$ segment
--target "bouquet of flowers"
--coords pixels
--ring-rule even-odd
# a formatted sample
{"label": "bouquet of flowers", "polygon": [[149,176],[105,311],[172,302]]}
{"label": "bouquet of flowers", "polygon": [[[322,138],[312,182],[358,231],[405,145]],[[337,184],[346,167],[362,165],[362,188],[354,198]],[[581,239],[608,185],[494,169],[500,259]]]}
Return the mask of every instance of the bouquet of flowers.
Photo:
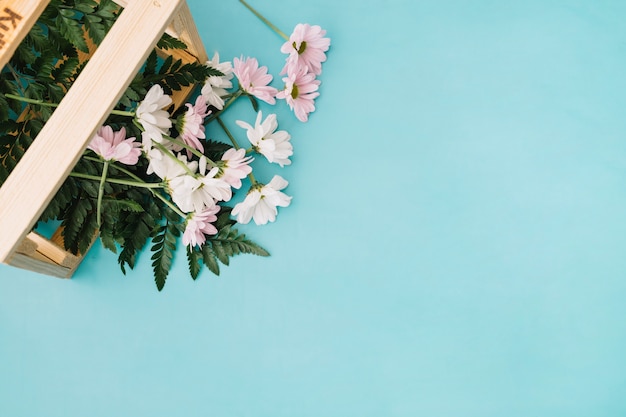
{"label": "bouquet of flowers", "polygon": [[[98,235],[104,247],[116,253],[123,274],[134,265],[141,250],[149,245],[155,281],[158,291],[163,288],[172,264],[173,255],[181,241],[186,251],[190,275],[196,280],[205,265],[213,274],[220,274],[220,264],[228,265],[230,257],[242,253],[269,256],[268,252],[238,231],[235,225],[253,222],[260,225],[275,221],[279,207],[288,207],[292,198],[283,192],[289,183],[278,174],[265,183],[255,178],[250,163],[255,157],[282,167],[290,164],[293,151],[290,133],[279,129],[276,115],[259,108],[284,100],[300,121],[305,122],[315,109],[314,100],[319,95],[320,75],[331,42],[319,26],[298,23],[290,37],[280,31],[244,1],[239,1],[285,39],[280,51],[288,55],[282,73],[284,85],[281,90],[271,86],[273,76],[251,56],[222,61],[217,53],[206,63],[184,63],[169,56],[164,59],[153,51],[101,128],[95,134],[81,158],[40,218],[40,222],[57,221],[61,223],[65,248],[73,253],[85,253]],[[52,0],[0,75],[0,185],[4,182],[37,135],[85,64],[78,52],[88,52],[88,42],[100,43],[121,10],[111,0]],[[253,123],[237,121],[238,130],[235,134],[219,117],[237,100],[244,97],[251,101]],[[194,99],[179,108],[172,106],[172,93],[190,85],[199,86]],[[206,125],[216,122],[231,142],[223,143],[207,137]],[[157,50],[184,49],[185,44],[165,34],[157,44]],[[232,207],[228,204],[236,193],[246,193],[242,201]],[[246,140],[236,139],[245,132]]]}

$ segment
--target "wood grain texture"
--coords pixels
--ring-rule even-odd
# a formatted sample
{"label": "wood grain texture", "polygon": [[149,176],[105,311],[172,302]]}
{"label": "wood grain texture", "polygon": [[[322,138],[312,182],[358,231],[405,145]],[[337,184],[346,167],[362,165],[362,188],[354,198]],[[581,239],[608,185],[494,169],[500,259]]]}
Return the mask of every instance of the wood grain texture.
{"label": "wood grain texture", "polygon": [[[208,57],[202,41],[195,24],[190,10],[185,0],[181,6],[177,14],[171,23],[166,29],[165,32],[174,37],[184,42],[188,47],[189,53],[195,57],[198,61],[203,63],[207,61]],[[121,7],[127,7],[128,4],[137,0],[112,0]]]}
{"label": "wood grain texture", "polygon": [[20,43],[35,23],[40,15],[48,4],[50,0],[13,0],[9,1],[0,1],[0,68],[4,67],[10,59]]}
{"label": "wood grain texture", "polygon": [[[143,63],[184,0],[133,0],[124,10],[92,58],[26,153],[0,190],[0,257],[0,261],[7,262],[41,214],[80,157],[90,139],[106,118]],[[14,259],[12,264],[21,263],[21,259]]]}
{"label": "wood grain texture", "polygon": [[184,42],[188,46],[187,51],[195,57],[199,62],[204,63],[208,60],[208,56],[201,38],[199,34],[189,7],[185,1],[181,6],[178,12],[174,18],[170,26],[173,27],[178,39]]}

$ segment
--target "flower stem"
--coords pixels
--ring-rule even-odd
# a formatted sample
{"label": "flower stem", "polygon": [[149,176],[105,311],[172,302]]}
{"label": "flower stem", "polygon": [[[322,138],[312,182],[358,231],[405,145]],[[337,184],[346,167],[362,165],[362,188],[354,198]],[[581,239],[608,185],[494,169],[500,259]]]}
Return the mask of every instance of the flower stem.
{"label": "flower stem", "polygon": [[226,134],[229,138],[235,149],[239,149],[240,147],[235,139],[227,127],[223,122],[219,116],[216,119],[218,123],[222,128]]}
{"label": "flower stem", "polygon": [[210,115],[206,123],[207,124],[214,120],[226,111],[226,109],[232,105],[238,98],[242,96],[243,92],[243,91],[240,87],[230,98],[225,104],[222,110]]}
{"label": "flower stem", "polygon": [[19,76],[18,75],[14,68],[11,64],[7,64],[6,66],[10,71],[11,72],[13,77],[16,82],[18,88],[22,94],[25,94],[25,91]]}
{"label": "flower stem", "polygon": [[[146,183],[142,179],[128,170],[114,163],[113,167],[117,170],[124,173],[129,176],[135,180],[139,182]],[[99,162],[103,163],[108,162],[98,158],[92,157],[83,154],[82,159],[83,159],[95,162]]]}
{"label": "flower stem", "polygon": [[216,166],[215,162],[214,162],[201,152],[195,148],[187,144],[183,141],[167,136],[164,135],[164,137],[173,143],[184,148],[185,149],[189,150],[191,153],[200,158],[206,158],[208,164],[212,166],[212,167]]}
{"label": "flower stem", "polygon": [[99,229],[101,226],[102,202],[104,191],[106,179],[110,162],[108,161],[104,161],[102,175],[100,181],[97,202],[97,222]]}
{"label": "flower stem", "polygon": [[[219,117],[215,117],[218,123],[222,128],[232,143],[235,149],[240,149],[240,147],[237,142],[236,140],[227,127]],[[257,182],[252,172],[251,171],[248,175],[248,176],[253,186],[257,184]]]}
{"label": "flower stem", "polygon": [[242,4],[269,27],[273,30],[280,36],[287,41],[289,40],[289,37],[283,32],[279,29],[267,19],[252,7],[244,0],[239,0]]}
{"label": "flower stem", "polygon": [[185,219],[187,218],[187,215],[184,213],[176,206],[170,201],[159,193],[153,190],[150,190],[154,196],[161,200],[164,203],[177,214],[182,218]]}
{"label": "flower stem", "polygon": [[173,153],[160,143],[154,141],[153,144],[156,147],[162,152],[172,159],[178,164],[185,169],[186,172],[191,176],[195,177],[195,173],[182,161],[176,157]]}
{"label": "flower stem", "polygon": [[8,93],[7,93],[3,95],[7,98],[27,103],[31,104],[35,104],[50,107],[57,107],[58,105],[59,104],[44,102],[43,100],[39,99],[31,99]]}
{"label": "flower stem", "polygon": [[[3,95],[7,98],[27,103],[39,105],[49,107],[58,107],[59,105],[58,103],[54,103],[46,102],[40,99],[31,99],[24,97],[8,93]],[[135,113],[130,111],[115,110],[111,110],[111,114],[133,117],[135,116]]]}
{"label": "flower stem", "polygon": [[135,117],[135,112],[133,111],[128,111],[118,110],[112,109],[114,110],[111,110],[110,114],[118,115],[122,116]]}
{"label": "flower stem", "polygon": [[256,186],[258,183],[258,182],[255,178],[252,172],[251,171],[248,175],[249,180],[250,179],[252,186]]}
{"label": "flower stem", "polygon": [[[106,178],[106,182],[142,188],[154,189],[159,188],[163,188],[164,185],[161,183],[149,183],[141,182],[110,178]],[[101,177],[92,175],[75,172],[70,172],[69,176],[77,178],[92,180],[97,181],[101,181]]]}
{"label": "flower stem", "polygon": [[[152,194],[155,197],[159,199],[167,205],[182,218],[188,217],[181,211],[170,201],[161,194],[152,188],[147,188]],[[141,183],[145,183],[142,179],[128,170],[118,165],[115,165],[114,168],[124,173],[137,181]],[[96,162],[104,162],[100,159],[87,156],[83,156],[84,159]]]}

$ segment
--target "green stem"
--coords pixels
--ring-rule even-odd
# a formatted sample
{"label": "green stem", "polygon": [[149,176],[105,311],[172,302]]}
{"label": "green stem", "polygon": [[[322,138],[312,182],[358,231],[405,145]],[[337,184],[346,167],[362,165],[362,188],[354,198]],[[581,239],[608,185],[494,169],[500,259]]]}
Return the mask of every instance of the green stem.
{"label": "green stem", "polygon": [[3,95],[7,98],[27,103],[31,104],[35,104],[50,107],[57,107],[58,105],[59,104],[44,102],[43,100],[39,99],[31,99],[24,97],[8,93],[7,93]]}
{"label": "green stem", "polygon": [[258,183],[254,176],[252,172],[251,171],[248,175],[249,180],[250,179],[252,186],[254,186],[258,184]]}
{"label": "green stem", "polygon": [[[155,189],[164,187],[163,183],[149,183],[132,181],[120,179],[107,178],[106,182],[142,188]],[[70,172],[69,176],[77,178],[99,181],[101,180],[101,177],[92,175],[75,172]]]}
{"label": "green stem", "polygon": [[[174,138],[166,135],[162,135],[162,137],[183,148],[189,150],[193,154],[199,158],[203,158],[203,157],[207,160],[207,164],[213,167],[217,166],[217,164],[202,153],[184,142]],[[161,144],[153,140],[153,145],[159,148],[163,152],[168,153],[178,161],[178,163],[182,163],[182,161],[178,160],[170,151]],[[134,119],[134,123],[143,133],[145,130],[142,125],[135,120]],[[192,174],[190,175],[194,175],[187,166],[186,170]]]}
{"label": "green stem", "polygon": [[98,227],[101,227],[102,202],[104,191],[106,179],[110,162],[108,161],[104,161],[103,169],[102,174],[100,181],[97,202],[97,221]]}
{"label": "green stem", "polygon": [[283,32],[257,11],[253,8],[244,0],[238,0],[255,15],[280,36],[287,41],[289,40],[289,37]]}
{"label": "green stem", "polygon": [[111,110],[110,114],[118,115],[122,116],[135,117],[135,115],[136,115],[134,111],[126,111],[118,110],[112,109],[114,110]]}
{"label": "green stem", "polygon": [[182,167],[183,167],[188,174],[195,177],[195,173],[189,168],[189,166],[175,156],[171,151],[166,148],[161,144],[155,141],[153,141],[153,145],[156,147]]}
{"label": "green stem", "polygon": [[235,149],[239,149],[240,147],[235,139],[227,127],[219,117],[215,117],[218,123],[222,128],[226,134],[229,138]]}
{"label": "green stem", "polygon": [[[237,142],[236,140],[227,127],[218,116],[216,119],[232,143],[235,149],[240,149],[240,147]],[[257,184],[257,182],[252,172],[251,171],[248,175],[248,176],[253,186]]]}
{"label": "green stem", "polygon": [[173,143],[184,148],[185,149],[189,150],[192,154],[200,158],[206,158],[208,165],[209,165],[213,167],[217,166],[214,162],[207,157],[203,153],[182,141],[168,136],[162,136],[167,139]]}
{"label": "green stem", "polygon": [[[124,173],[129,176],[135,180],[140,182],[145,183],[142,179],[128,170],[116,164],[112,167],[117,170]],[[81,157],[83,159],[95,162],[98,162],[105,163],[110,161],[104,161],[101,159],[85,155]]]}
{"label": "green stem", "polygon": [[7,64],[6,66],[10,71],[11,72],[13,77],[16,82],[18,88],[23,95],[25,95],[25,91],[24,89],[21,81],[20,78],[14,68],[11,64]]}
{"label": "green stem", "polygon": [[[181,211],[170,201],[166,199],[163,195],[151,188],[147,188],[152,194],[155,197],[159,199],[167,205],[182,218],[188,217]],[[145,183],[142,179],[128,170],[118,165],[115,165],[114,168],[124,173],[137,181],[141,183]],[[100,159],[96,158],[87,156],[83,156],[84,159],[96,162],[104,162]]]}
{"label": "green stem", "polygon": [[185,219],[187,218],[187,215],[184,213],[176,206],[170,201],[159,193],[155,192],[154,190],[150,190],[154,196],[161,200],[165,204],[182,218]]}
{"label": "green stem", "polygon": [[240,97],[241,97],[244,92],[240,87],[231,97],[225,104],[222,110],[210,115],[206,123],[207,124],[219,117],[219,115],[223,114],[226,110],[228,108]]}
{"label": "green stem", "polygon": [[[40,99],[31,99],[24,97],[8,93],[3,95],[7,98],[27,103],[31,104],[35,104],[48,107],[58,107],[59,105],[58,103],[54,103],[46,102]],[[135,116],[135,113],[130,111],[115,110],[111,110],[111,114],[133,117]]]}

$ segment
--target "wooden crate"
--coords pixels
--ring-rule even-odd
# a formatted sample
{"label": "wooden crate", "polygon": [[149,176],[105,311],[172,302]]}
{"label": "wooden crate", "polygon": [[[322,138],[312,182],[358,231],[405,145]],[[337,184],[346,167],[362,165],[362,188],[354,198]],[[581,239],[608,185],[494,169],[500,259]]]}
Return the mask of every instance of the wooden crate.
{"label": "wooden crate", "polygon": [[[60,229],[56,231],[50,240],[32,231],[38,219],[83,153],[89,141],[108,116],[165,31],[188,44],[188,51],[174,51],[175,58],[188,62],[207,62],[206,53],[185,0],[114,0],[124,9],[77,79],[33,143],[0,189],[0,261],[18,267],[58,277],[70,278],[85,255],[76,256],[64,250]],[[50,0],[13,0],[0,4],[0,69],[5,65],[44,9]],[[183,104],[194,87],[190,87],[172,96],[174,104]]]}

